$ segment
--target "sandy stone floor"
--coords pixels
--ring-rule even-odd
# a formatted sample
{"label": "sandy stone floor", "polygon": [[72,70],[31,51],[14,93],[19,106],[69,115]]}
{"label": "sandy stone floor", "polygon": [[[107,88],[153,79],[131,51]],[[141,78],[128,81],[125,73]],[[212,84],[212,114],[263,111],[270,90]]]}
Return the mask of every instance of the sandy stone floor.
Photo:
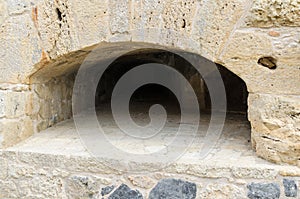
{"label": "sandy stone floor", "polygon": [[[201,114],[200,126],[198,132],[194,138],[192,143],[187,150],[184,150],[181,143],[189,142],[191,136],[191,132],[183,132],[180,138],[175,150],[184,151],[183,155],[177,158],[177,162],[197,164],[215,164],[233,166],[262,167],[271,167],[276,165],[257,157],[251,148],[250,137],[250,125],[245,115],[237,113],[227,114],[225,124],[220,138],[216,141],[209,154],[204,158],[199,157],[203,144],[203,134],[207,129],[210,119],[209,114]],[[72,119],[62,122],[35,135],[23,142],[9,149],[14,151],[31,152],[48,154],[74,156],[91,156],[80,138],[78,133],[75,127],[74,120]],[[162,131],[155,136],[155,138],[135,141],[128,135],[122,133],[113,121],[111,116],[107,110],[98,110],[98,119],[101,123],[103,129],[108,142],[114,147],[131,154],[147,154],[159,151],[171,142],[176,135],[180,121],[180,115],[174,112],[168,115],[167,121]],[[140,125],[145,125],[150,121],[147,113],[133,112],[132,117],[135,122]],[[110,149],[103,149],[104,151]]]}

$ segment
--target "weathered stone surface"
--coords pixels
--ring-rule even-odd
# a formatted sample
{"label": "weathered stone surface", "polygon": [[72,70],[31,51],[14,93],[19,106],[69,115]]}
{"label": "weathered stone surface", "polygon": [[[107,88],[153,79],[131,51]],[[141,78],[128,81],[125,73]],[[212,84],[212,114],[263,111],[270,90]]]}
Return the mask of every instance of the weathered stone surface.
{"label": "weathered stone surface", "polygon": [[280,188],[278,184],[272,183],[267,184],[259,183],[252,183],[246,186],[249,190],[248,193],[248,197],[251,199],[263,198],[266,199],[279,199],[280,195]]}
{"label": "weathered stone surface", "polygon": [[254,1],[250,11],[250,13],[247,18],[247,24],[248,26],[257,27],[267,27],[290,26],[299,26],[300,24],[300,12],[299,8],[300,6],[300,2],[297,0],[283,1],[285,0],[272,0],[274,1],[266,0],[262,0],[258,1]]}
{"label": "weathered stone surface", "polygon": [[[28,114],[28,109],[31,104],[30,95],[32,94],[29,92],[20,92],[2,91],[0,89],[0,116],[4,117],[8,119],[19,118],[23,117],[27,112]],[[1,106],[2,103],[2,108]]]}
{"label": "weathered stone surface", "polygon": [[76,176],[70,176],[67,182],[66,192],[67,192],[68,197],[73,198],[92,198],[98,195],[99,193],[100,188],[100,184],[89,176],[79,176],[75,175]]}
{"label": "weathered stone surface", "polygon": [[128,187],[127,185],[123,184],[119,186],[108,198],[109,199],[143,199],[143,197],[141,193],[137,190],[133,190]]}
{"label": "weathered stone surface", "polygon": [[128,177],[129,181],[134,185],[138,187],[145,188],[149,189],[150,188],[154,186],[155,184],[154,180],[146,176],[140,175],[133,175]]}
{"label": "weathered stone surface", "polygon": [[248,116],[252,127],[252,144],[258,155],[270,160],[277,162],[287,162],[299,166],[300,146],[300,137],[299,133],[300,117],[300,100],[299,96],[287,95],[280,96],[268,94],[250,94],[247,102],[253,106],[249,106]]}
{"label": "weathered stone surface", "polygon": [[129,2],[128,0],[111,0],[113,1],[109,1],[110,16],[109,20],[111,33],[113,34],[124,33],[129,31],[130,24],[129,19],[129,5],[130,7]]}
{"label": "weathered stone surface", "polygon": [[196,184],[178,179],[164,179],[160,181],[159,181],[157,185],[152,189],[149,195],[149,199],[165,198],[180,199],[195,199],[196,197],[197,187],[196,189]]}
{"label": "weathered stone surface", "polygon": [[283,183],[284,187],[285,196],[290,197],[297,197],[297,194],[298,188],[296,183],[295,180],[285,179],[283,179]]}
{"label": "weathered stone surface", "polygon": [[211,184],[211,183],[207,185],[203,191],[201,191],[198,197],[198,198],[215,199],[232,198],[245,199],[247,198],[246,193],[242,188],[232,184],[223,184],[215,183]]}
{"label": "weathered stone surface", "polygon": [[[71,108],[72,79],[67,79],[67,75],[76,71],[89,51],[97,44],[103,45],[109,40],[108,46],[105,50],[107,57],[117,49],[108,47],[117,41],[122,42],[117,44],[123,47],[125,42],[129,43],[136,48],[145,47],[154,48],[158,45],[168,48],[173,48],[194,52],[223,65],[243,79],[247,85],[248,90],[252,96],[260,95],[258,100],[249,97],[249,113],[252,126],[252,141],[258,155],[268,160],[293,164],[299,166],[299,128],[298,106],[296,102],[300,94],[299,62],[300,44],[300,21],[299,0],[263,0],[259,1],[233,0],[216,1],[170,0],[163,1],[153,0],[90,1],[86,2],[75,0],[71,1],[65,0],[58,1],[0,0],[0,89],[6,97],[0,96],[0,116],[2,125],[0,134],[5,146],[9,146],[25,139],[34,132],[42,130],[51,126],[58,122],[68,118],[72,115]],[[277,60],[276,69],[270,70],[259,65],[258,60],[262,57],[273,57]],[[40,88],[35,87],[36,79],[40,81]],[[145,42],[152,45],[137,43],[131,41]],[[278,109],[278,114],[272,108]],[[28,122],[31,117],[32,123]],[[282,97],[276,96],[284,96],[284,103]],[[265,106],[271,109],[262,108]]]}
{"label": "weathered stone surface", "polygon": [[23,117],[25,118],[15,119],[0,119],[0,130],[2,138],[2,146],[0,147],[8,147],[13,145],[27,138],[33,134],[33,124],[29,117]]}

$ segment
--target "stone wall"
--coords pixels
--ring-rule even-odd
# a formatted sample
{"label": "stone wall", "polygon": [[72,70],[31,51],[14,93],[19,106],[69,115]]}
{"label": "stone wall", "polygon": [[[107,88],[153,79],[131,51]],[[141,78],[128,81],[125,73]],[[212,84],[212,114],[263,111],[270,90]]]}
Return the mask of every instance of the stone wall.
{"label": "stone wall", "polygon": [[53,78],[48,81],[49,82],[44,83],[40,83],[32,84],[32,88],[34,99],[33,110],[31,113],[31,119],[35,125],[35,130],[38,132],[52,126],[57,123],[64,120],[68,119],[72,117],[72,96],[73,86],[75,77],[75,73],[62,76]]}
{"label": "stone wall", "polygon": [[[246,83],[250,94],[248,102],[249,119],[252,127],[252,144],[258,155],[266,159],[280,163],[285,162],[300,166],[299,118],[300,72],[299,61],[300,47],[299,8],[299,0],[286,1],[278,0],[247,1],[243,0],[209,1],[181,0],[151,1],[128,0],[82,1],[72,0],[50,1],[8,1],[0,1],[2,11],[0,17],[0,67],[0,115],[2,147],[10,146],[26,138],[34,133],[36,124],[41,130],[52,124],[54,120],[59,121],[70,116],[70,113],[62,113],[54,109],[71,105],[65,101],[56,106],[52,106],[56,101],[67,98],[61,93],[55,94],[54,101],[48,100],[47,95],[37,96],[39,86],[44,86],[46,90],[58,92],[56,87],[43,82],[43,85],[35,85],[38,74],[47,74],[41,77],[51,78],[67,75],[78,66],[92,47],[97,44],[121,42],[140,42],[174,48],[192,52],[200,55],[212,61],[223,65],[243,79]],[[54,108],[51,115],[41,113],[50,107]],[[53,80],[49,82],[63,82],[69,85],[68,80]],[[191,46],[190,39],[195,40]]]}
{"label": "stone wall", "polygon": [[[100,198],[111,199],[115,198],[128,199],[140,199],[144,198],[155,199],[159,198],[186,199],[204,198],[211,199],[243,199],[270,198],[274,199],[285,198],[299,198],[300,191],[299,186],[300,181],[299,177],[300,168],[274,167],[261,167],[249,168],[245,165],[229,167],[222,165],[191,164],[175,163],[159,171],[140,173],[128,173],[125,171],[117,171],[105,165],[105,161],[99,162],[93,158],[85,156],[71,156],[48,154],[42,154],[27,152],[20,152],[10,151],[1,154],[0,159],[1,166],[0,179],[1,188],[0,197],[9,198],[65,198],[96,199]],[[150,169],[154,165],[148,164],[143,165],[145,170]]]}

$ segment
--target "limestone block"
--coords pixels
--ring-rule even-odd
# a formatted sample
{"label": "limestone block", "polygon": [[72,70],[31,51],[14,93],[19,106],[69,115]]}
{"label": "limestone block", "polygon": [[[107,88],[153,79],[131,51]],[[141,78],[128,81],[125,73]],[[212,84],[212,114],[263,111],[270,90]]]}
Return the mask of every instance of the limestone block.
{"label": "limestone block", "polygon": [[252,141],[258,155],[270,160],[277,162],[285,162],[296,165],[300,165],[299,159],[300,155],[300,97],[296,95],[283,95],[261,94],[250,94],[248,100],[249,108],[248,115],[252,128]]}
{"label": "limestone block", "polygon": [[[288,50],[283,43],[278,44],[279,41],[269,36],[267,32],[253,32],[250,30],[242,30],[240,31],[236,31],[229,41],[227,46],[219,58],[222,63],[230,70],[242,78],[246,83],[249,92],[283,94],[300,94],[300,70],[296,60],[298,56],[290,57],[291,56],[282,52]],[[258,60],[264,56],[269,56],[274,57],[277,61],[277,67],[275,70],[271,70],[258,64]],[[290,41],[296,39],[297,32],[294,32],[289,34],[288,40]],[[294,49],[295,53],[300,52],[300,47],[299,45]],[[292,48],[288,51],[293,52]]]}
{"label": "limestone block", "polygon": [[197,10],[195,16],[193,20],[193,26],[191,32],[191,38],[201,44],[201,49],[200,54],[205,57],[213,61],[215,61],[221,52],[223,48],[227,46],[228,39],[236,27],[235,27],[239,20],[242,16],[249,2],[244,0],[228,0],[224,1],[208,1],[198,2],[197,6]]}
{"label": "limestone block", "polygon": [[164,9],[162,15],[163,22],[162,24],[162,28],[164,29],[173,30],[177,31],[190,32],[192,28],[192,23],[196,13],[197,5],[196,1],[186,0],[177,0],[173,1],[167,0],[169,1],[165,1]]}
{"label": "limestone block", "polygon": [[[74,28],[76,31],[77,36],[78,44],[81,48],[93,45],[98,43],[104,40],[109,34],[109,21],[108,2],[110,2],[106,0],[102,1],[84,1],[76,0],[72,2],[69,8],[70,12],[72,12],[71,16],[74,23]],[[81,9],[84,7],[86,9]]]}
{"label": "limestone block", "polygon": [[65,191],[67,196],[73,198],[92,198],[90,197],[96,198],[100,198],[101,192],[101,188],[99,187],[105,187],[102,185],[107,184],[107,179],[101,177],[95,176],[74,175],[73,175],[68,178],[67,178],[66,182]]}
{"label": "limestone block", "polygon": [[18,118],[24,116],[29,113],[30,109],[31,101],[31,93],[29,92],[16,92],[4,91],[0,91],[0,117],[11,118]]}
{"label": "limestone block", "polygon": [[48,55],[52,59],[56,58],[71,51],[77,47],[78,49],[78,43],[76,39],[75,28],[73,23],[72,14],[69,8],[70,6],[70,2],[66,0],[67,1],[38,1],[33,9],[36,14],[34,19],[36,28],[38,31],[41,42],[43,46],[43,57],[47,59]]}
{"label": "limestone block", "polygon": [[118,33],[122,33],[130,31],[129,30],[129,19],[130,5],[128,0],[110,0],[108,5],[109,9],[109,14],[110,30],[112,34]]}
{"label": "limestone block", "polygon": [[164,7],[164,6],[167,1],[153,0],[147,0],[143,1],[139,0],[134,0],[136,1],[132,1],[131,7],[130,24],[131,25],[130,29],[133,30],[138,30],[136,29],[144,30],[148,28],[153,28],[157,29],[161,28],[162,21],[162,17],[161,17]]}
{"label": "limestone block", "polygon": [[207,185],[204,190],[199,193],[199,198],[216,199],[230,198],[234,198],[247,199],[245,191],[242,188],[232,184],[223,184],[211,183]]}
{"label": "limestone block", "polygon": [[[292,66],[298,69],[299,70],[299,65],[296,63],[299,63],[300,45],[300,29],[298,28],[286,28],[282,27],[280,28],[274,28],[273,30],[279,35],[275,37],[270,37],[271,39],[272,45],[274,49],[274,54],[278,57],[278,61],[282,62],[284,64],[282,65],[287,65],[291,68]],[[263,33],[267,34],[267,31]]]}
{"label": "limestone block", "polygon": [[21,119],[0,119],[0,131],[2,135],[3,139],[2,140],[1,147],[5,148],[13,145],[27,138],[33,134],[33,125],[31,119],[28,117]]}
{"label": "limestone block", "polygon": [[33,68],[34,64],[40,61],[42,52],[42,48],[39,42],[38,34],[31,19],[31,15],[27,12],[15,15],[14,15],[7,18],[5,22],[0,28],[0,53],[1,57],[0,62],[0,83],[28,83],[28,77]]}
{"label": "limestone block", "polygon": [[300,4],[300,0],[291,0],[287,1],[283,0],[257,0],[253,2],[253,3],[249,13],[247,17],[246,24],[247,26],[256,27],[268,27],[289,26],[300,26],[300,9],[299,11]]}

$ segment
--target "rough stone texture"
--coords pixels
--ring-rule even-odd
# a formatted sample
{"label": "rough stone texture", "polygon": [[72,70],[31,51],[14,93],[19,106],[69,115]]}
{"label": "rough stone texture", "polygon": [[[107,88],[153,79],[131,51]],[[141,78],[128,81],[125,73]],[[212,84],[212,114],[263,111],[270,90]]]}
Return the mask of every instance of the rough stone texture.
{"label": "rough stone texture", "polygon": [[[194,52],[223,65],[243,79],[247,85],[247,89],[251,93],[248,101],[249,109],[249,117],[252,127],[252,136],[253,146],[259,156],[278,163],[287,163],[299,166],[299,110],[300,80],[299,75],[300,33],[299,0],[256,0],[252,2],[243,0],[209,1],[194,1],[190,0],[176,1],[151,1],[147,0],[97,1],[82,2],[78,0],[38,1],[22,1],[0,0],[0,99],[1,147],[7,147],[15,144],[25,139],[33,133],[51,126],[56,122],[63,120],[71,115],[70,95],[65,96],[59,89],[70,89],[72,83],[64,77],[71,72],[75,72],[89,50],[93,49],[93,45],[108,42],[112,45],[119,41],[121,46],[128,42],[137,48],[143,46],[141,42],[149,43],[148,47],[156,47],[160,45],[166,48],[173,48]],[[273,71],[256,63],[262,57],[272,57],[277,60],[277,68]],[[53,91],[55,101],[44,98],[47,94],[40,97],[36,91],[37,82],[46,90]],[[62,78],[61,83],[68,85],[67,88],[58,88],[52,78]],[[26,91],[19,92],[16,85],[23,85],[31,88]],[[31,104],[35,106],[24,107],[24,104]],[[108,55],[114,51],[106,50]],[[28,96],[31,102],[26,102]],[[279,110],[274,111],[272,107]]]}
{"label": "rough stone texture", "polygon": [[296,183],[295,180],[285,179],[283,179],[283,183],[284,187],[285,196],[290,197],[297,197],[297,194],[298,188]]}
{"label": "rough stone texture", "polygon": [[150,188],[154,186],[155,184],[155,182],[150,178],[146,176],[140,175],[133,175],[128,177],[129,181],[134,185],[138,187],[145,188],[149,189]]}
{"label": "rough stone texture", "polygon": [[57,123],[64,120],[71,118],[72,114],[71,108],[72,104],[72,92],[74,81],[74,75],[68,75],[59,77],[51,79],[45,83],[38,83],[33,85],[34,94],[33,105],[33,109],[30,116],[35,125],[35,132],[38,132],[52,126]]}
{"label": "rough stone texture", "polygon": [[94,176],[93,176],[73,175],[67,179],[65,190],[66,194],[69,198],[100,198],[100,193],[102,196],[102,192],[100,188],[100,187],[103,183],[103,179],[95,176]]}
{"label": "rough stone texture", "polygon": [[109,199],[143,199],[143,197],[141,193],[137,190],[131,190],[127,185],[123,184],[119,186],[108,198]]}
{"label": "rough stone texture", "polygon": [[[37,146],[29,148],[11,148],[0,153],[0,198],[102,198],[108,199],[109,194],[102,197],[101,190],[108,186],[125,184],[132,189],[138,189],[141,194],[147,199],[152,188],[147,188],[136,187],[128,181],[128,173],[116,170],[106,165],[108,160],[99,161],[93,158],[77,140],[71,135],[67,135],[68,141],[64,143],[62,137],[54,138],[51,132],[43,133],[38,134],[45,138],[42,143],[44,151]],[[197,187],[197,193],[196,198],[201,198],[205,197],[213,199],[218,198],[243,198],[247,197],[247,189],[246,184],[267,180],[280,185],[284,191],[281,173],[288,176],[296,180],[299,179],[300,173],[299,168],[292,166],[284,166],[272,164],[265,161],[263,165],[259,164],[255,161],[249,166],[247,161],[243,160],[240,166],[236,165],[237,160],[231,165],[225,166],[222,160],[218,163],[210,158],[200,162],[195,157],[193,162],[185,160],[179,161],[162,170],[158,173],[146,172],[142,175],[155,182],[159,179],[181,179],[176,182],[189,182]],[[151,170],[152,164],[148,162],[142,165],[145,171]],[[234,176],[233,173],[245,173],[244,175]],[[124,162],[114,162],[122,167]],[[32,142],[37,143],[37,138]],[[137,175],[132,173],[130,176]],[[28,143],[29,146],[33,144]]]}
{"label": "rough stone texture", "polygon": [[205,189],[205,190],[200,193],[199,198],[215,199],[232,198],[245,199],[247,198],[246,193],[242,188],[232,184],[219,184],[216,183],[212,184],[208,184]]}
{"label": "rough stone texture", "polygon": [[280,188],[278,184],[272,183],[267,184],[259,183],[252,183],[246,186],[249,188],[248,197],[251,199],[263,198],[266,199],[279,199],[280,195]]}
{"label": "rough stone texture", "polygon": [[287,1],[281,0],[262,0],[260,1],[254,1],[250,11],[250,13],[247,20],[247,24],[248,26],[257,27],[269,27],[292,26],[300,26],[300,21],[299,17],[300,13],[299,6],[300,8],[300,2],[297,0],[291,0]]}
{"label": "rough stone texture", "polygon": [[299,156],[300,148],[300,127],[299,129],[300,121],[300,100],[299,96],[288,95],[280,96],[265,94],[266,95],[258,94],[249,94],[249,102],[253,103],[249,108],[249,118],[252,123],[252,143],[258,155],[265,157],[276,162],[286,162],[300,166]]}
{"label": "rough stone texture", "polygon": [[196,189],[196,184],[190,182],[184,181],[177,179],[164,179],[160,181],[159,181],[157,185],[152,189],[149,195],[149,199],[165,198],[182,199],[195,199],[196,197],[197,187]]}

